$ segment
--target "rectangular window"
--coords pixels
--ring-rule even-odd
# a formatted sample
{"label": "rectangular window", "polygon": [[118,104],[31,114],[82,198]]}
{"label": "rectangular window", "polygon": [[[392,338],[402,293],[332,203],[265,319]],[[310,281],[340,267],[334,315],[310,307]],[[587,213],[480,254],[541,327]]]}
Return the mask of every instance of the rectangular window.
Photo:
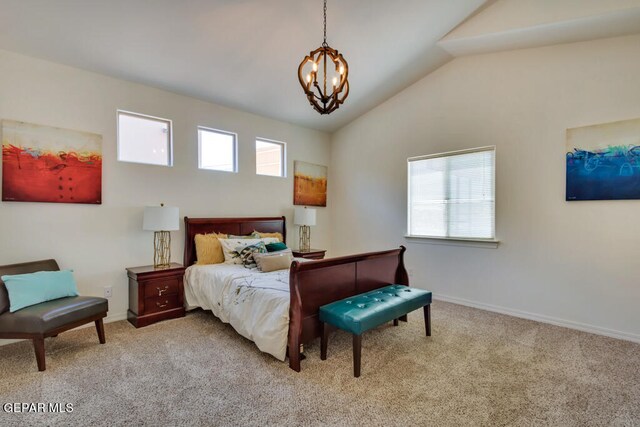
{"label": "rectangular window", "polygon": [[256,141],[256,173],[260,175],[266,175],[284,177],[286,176],[285,163],[286,165],[285,143],[281,142],[257,138]]}
{"label": "rectangular window", "polygon": [[485,147],[475,149],[409,158],[408,163],[408,236],[468,239],[495,239],[495,147]]}
{"label": "rectangular window", "polygon": [[117,131],[118,151],[118,161],[167,166],[172,166],[172,124],[171,120],[118,110],[118,127]]}
{"label": "rectangular window", "polygon": [[233,172],[237,172],[237,134],[229,132],[202,127],[198,127],[199,168],[203,169]]}

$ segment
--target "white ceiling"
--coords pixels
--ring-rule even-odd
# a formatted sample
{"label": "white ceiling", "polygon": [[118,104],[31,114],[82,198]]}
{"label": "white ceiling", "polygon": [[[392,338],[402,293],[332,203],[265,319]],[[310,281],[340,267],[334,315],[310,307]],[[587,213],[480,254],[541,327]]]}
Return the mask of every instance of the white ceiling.
{"label": "white ceiling", "polygon": [[153,86],[306,127],[333,132],[384,101],[457,56],[526,48],[640,33],[640,0],[328,0],[328,44],[343,53],[349,64],[349,96],[341,107],[329,115],[319,115],[309,104],[298,82],[296,69],[303,57],[322,44],[322,0],[0,0],[0,48],[57,62]]}
{"label": "white ceiling", "polygon": [[451,56],[435,43],[481,6],[486,0],[328,0],[328,44],[343,53],[349,64],[350,93],[344,105],[328,116],[319,114],[309,105],[297,80],[297,67],[303,57],[322,43],[322,0],[0,0],[0,48],[154,86],[246,111],[331,133],[450,60]]}

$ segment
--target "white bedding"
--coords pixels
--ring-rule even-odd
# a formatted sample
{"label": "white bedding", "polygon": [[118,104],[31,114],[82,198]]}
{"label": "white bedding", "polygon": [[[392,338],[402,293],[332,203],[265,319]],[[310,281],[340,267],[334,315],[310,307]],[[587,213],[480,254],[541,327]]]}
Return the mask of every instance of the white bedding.
{"label": "white bedding", "polygon": [[187,268],[185,274],[185,297],[189,309],[199,307],[211,311],[225,323],[230,323],[238,333],[254,342],[261,351],[268,353],[280,360],[285,360],[289,322],[289,306],[290,302],[289,281],[289,269],[265,273],[233,264],[215,264],[213,265],[194,265]]}

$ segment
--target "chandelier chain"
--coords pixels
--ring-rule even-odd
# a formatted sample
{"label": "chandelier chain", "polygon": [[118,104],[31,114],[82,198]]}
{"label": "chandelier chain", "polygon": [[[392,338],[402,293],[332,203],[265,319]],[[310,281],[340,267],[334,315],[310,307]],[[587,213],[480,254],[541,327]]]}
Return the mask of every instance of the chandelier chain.
{"label": "chandelier chain", "polygon": [[327,46],[326,38],[326,25],[327,17],[326,19],[327,9],[327,2],[328,1],[324,0],[324,37],[323,46]]}

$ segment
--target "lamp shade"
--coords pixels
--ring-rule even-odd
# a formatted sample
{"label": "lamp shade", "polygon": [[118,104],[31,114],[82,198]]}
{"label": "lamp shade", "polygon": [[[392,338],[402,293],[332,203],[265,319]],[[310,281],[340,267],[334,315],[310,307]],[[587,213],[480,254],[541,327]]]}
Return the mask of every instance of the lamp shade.
{"label": "lamp shade", "polygon": [[316,209],[309,208],[303,207],[296,207],[294,214],[294,225],[311,226],[316,226]]}
{"label": "lamp shade", "polygon": [[143,225],[143,230],[156,231],[168,231],[179,230],[179,211],[178,207],[158,206],[148,206],[144,208]]}

